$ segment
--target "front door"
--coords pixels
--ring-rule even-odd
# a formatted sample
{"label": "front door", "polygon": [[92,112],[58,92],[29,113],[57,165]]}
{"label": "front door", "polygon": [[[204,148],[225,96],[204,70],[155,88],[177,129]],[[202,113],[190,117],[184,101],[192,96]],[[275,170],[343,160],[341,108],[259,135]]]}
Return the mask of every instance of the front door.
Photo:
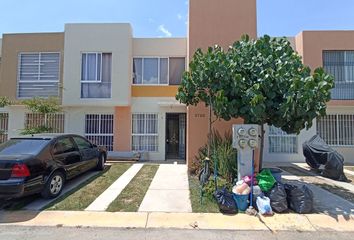
{"label": "front door", "polygon": [[185,159],[185,114],[168,113],[166,116],[166,158],[169,159]]}

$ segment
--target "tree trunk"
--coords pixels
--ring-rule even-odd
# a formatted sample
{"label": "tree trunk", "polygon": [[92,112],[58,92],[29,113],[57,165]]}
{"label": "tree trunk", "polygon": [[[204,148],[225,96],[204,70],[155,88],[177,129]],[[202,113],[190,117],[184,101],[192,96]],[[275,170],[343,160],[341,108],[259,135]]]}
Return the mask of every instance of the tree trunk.
{"label": "tree trunk", "polygon": [[212,108],[211,103],[210,101],[209,108],[209,122],[208,137],[208,158],[210,159],[211,156],[210,155],[212,139],[211,140],[212,136],[212,132],[211,134],[212,127],[211,124],[212,126],[212,119],[211,121],[212,113]]}
{"label": "tree trunk", "polygon": [[261,139],[260,144],[260,150],[259,165],[259,170],[263,169],[262,168],[263,160],[264,142],[264,135],[265,133],[264,128],[264,124],[261,124],[261,134],[260,139],[261,137],[260,141]]}

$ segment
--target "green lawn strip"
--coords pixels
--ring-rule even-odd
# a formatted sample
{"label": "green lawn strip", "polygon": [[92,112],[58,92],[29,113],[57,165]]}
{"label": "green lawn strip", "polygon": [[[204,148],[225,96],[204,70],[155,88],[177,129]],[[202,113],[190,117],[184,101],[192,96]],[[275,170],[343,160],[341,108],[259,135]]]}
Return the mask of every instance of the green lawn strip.
{"label": "green lawn strip", "polygon": [[191,199],[192,207],[192,211],[198,213],[219,213],[219,209],[215,200],[207,197],[203,197],[203,200],[201,204],[200,197],[200,185],[198,180],[196,176],[189,176],[190,197]]}
{"label": "green lawn strip", "polygon": [[[29,196],[23,197],[21,198],[8,200],[5,202],[0,203],[0,209],[11,211],[14,211],[21,210],[26,206],[34,201],[39,199],[42,196],[39,194],[35,194]],[[111,167],[107,167],[105,170],[100,173],[93,176],[87,180],[80,184],[74,189],[62,195],[52,203],[49,205],[51,206],[55,203],[62,200],[71,194],[85,185],[91,182],[108,170]]]}
{"label": "green lawn strip", "polygon": [[134,212],[138,211],[140,205],[158,169],[158,165],[144,165],[132,180],[123,190],[120,194],[108,207],[107,211],[112,212]]}
{"label": "green lawn strip", "polygon": [[114,164],[105,172],[99,176],[96,177],[83,183],[78,187],[69,193],[59,198],[45,208],[48,210],[64,210],[69,211],[84,210],[115,181],[131,166],[131,164],[123,163]]}

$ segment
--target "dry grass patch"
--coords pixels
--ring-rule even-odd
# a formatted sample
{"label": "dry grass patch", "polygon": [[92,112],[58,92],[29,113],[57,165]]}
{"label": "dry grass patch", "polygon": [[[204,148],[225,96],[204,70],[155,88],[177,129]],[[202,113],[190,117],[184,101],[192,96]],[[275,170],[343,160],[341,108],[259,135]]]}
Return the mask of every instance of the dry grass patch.
{"label": "dry grass patch", "polygon": [[123,163],[113,164],[105,171],[100,175],[96,176],[80,185],[79,187],[59,198],[47,207],[48,210],[63,210],[70,211],[84,210],[114,182],[131,166],[131,164]]}

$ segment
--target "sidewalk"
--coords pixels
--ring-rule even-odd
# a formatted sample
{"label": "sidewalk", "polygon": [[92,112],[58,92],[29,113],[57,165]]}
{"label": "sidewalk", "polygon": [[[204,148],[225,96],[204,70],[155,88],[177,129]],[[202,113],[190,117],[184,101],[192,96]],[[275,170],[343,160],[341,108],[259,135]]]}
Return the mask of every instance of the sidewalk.
{"label": "sidewalk", "polygon": [[169,164],[167,165],[160,165],[160,166],[139,208],[139,212],[192,212],[191,203],[189,193],[189,188],[187,167],[184,163],[183,165],[177,164]]}
{"label": "sidewalk", "polygon": [[290,214],[275,215],[272,217],[261,217],[261,219],[243,214],[239,214],[234,216],[228,216],[220,214],[182,213],[141,213],[143,212],[134,213],[87,212],[87,211],[76,212],[42,211],[44,212],[0,212],[0,224],[6,226],[45,226],[86,227],[105,227],[153,229],[157,228],[170,229],[197,229],[204,230],[208,229],[229,230],[268,230],[272,232],[281,231],[336,231],[345,232],[354,231],[354,219],[352,215],[348,220],[341,216],[336,219],[324,214],[310,214],[306,215]]}
{"label": "sidewalk", "polygon": [[[339,216],[346,218],[350,216],[354,216],[354,204],[346,199],[333,193],[326,190],[302,178],[310,178],[316,179],[316,183],[320,180],[327,184],[334,184],[331,182],[336,182],[336,185],[342,184],[341,182],[337,182],[333,180],[325,178],[320,177],[315,175],[310,172],[305,174],[307,176],[299,175],[295,175],[286,171],[282,169],[282,180],[284,183],[288,183],[301,186],[301,185],[305,185],[310,188],[313,193],[314,197],[314,213],[322,213],[330,216],[336,219]],[[277,167],[282,166],[293,167],[297,167],[297,165],[293,163],[281,163],[283,164],[275,163],[266,163],[265,165],[268,167]]]}

